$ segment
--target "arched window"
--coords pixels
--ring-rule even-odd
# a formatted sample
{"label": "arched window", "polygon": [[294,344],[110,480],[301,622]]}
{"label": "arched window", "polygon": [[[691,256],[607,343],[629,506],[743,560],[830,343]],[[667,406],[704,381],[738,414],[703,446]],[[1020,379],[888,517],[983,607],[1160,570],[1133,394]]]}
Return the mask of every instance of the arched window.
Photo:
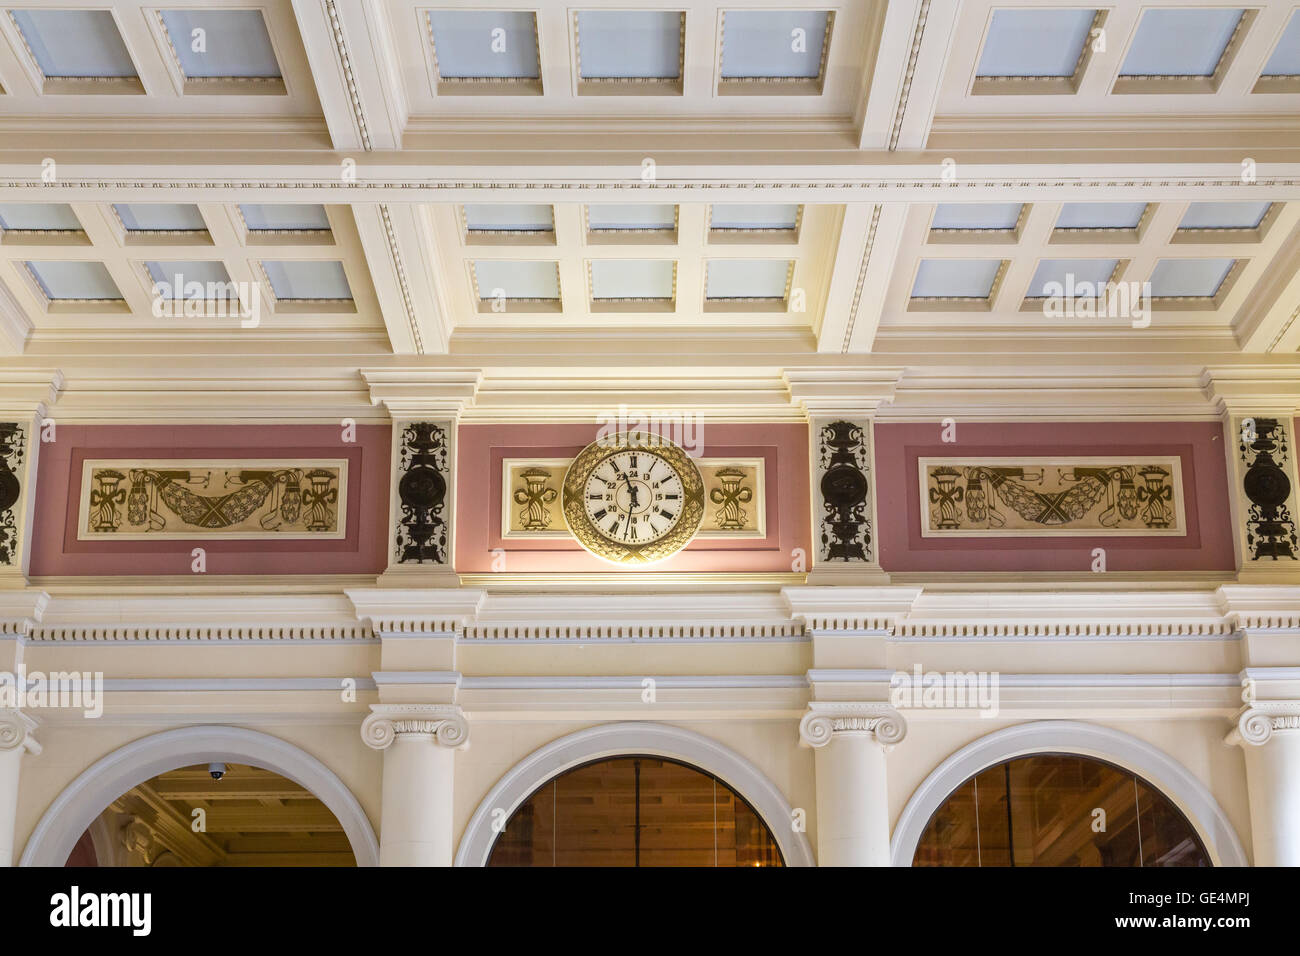
{"label": "arched window", "polygon": [[487,863],[491,866],[783,866],[783,858],[768,827],[742,798],[713,775],[679,762],[651,756],[628,756],[600,760],[568,770],[543,784],[514,812],[494,844]]}
{"label": "arched window", "polygon": [[1136,774],[1095,759],[1072,754],[1040,754],[1015,758],[985,769],[958,787],[931,817],[918,844],[912,866],[1210,866],[1210,858],[1187,818],[1164,796]]}

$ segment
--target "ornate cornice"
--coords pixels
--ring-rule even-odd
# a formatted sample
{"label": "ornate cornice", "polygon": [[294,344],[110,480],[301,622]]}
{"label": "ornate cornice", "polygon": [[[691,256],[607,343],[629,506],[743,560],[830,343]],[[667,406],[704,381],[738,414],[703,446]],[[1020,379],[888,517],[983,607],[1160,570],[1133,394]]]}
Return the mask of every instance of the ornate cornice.
{"label": "ornate cornice", "polygon": [[1225,737],[1225,743],[1232,745],[1247,745],[1260,746],[1268,742],[1278,732],[1300,731],[1300,701],[1269,701],[1250,704],[1239,713],[1236,724]]}
{"label": "ornate cornice", "polygon": [[906,721],[900,713],[886,703],[868,702],[811,702],[798,727],[801,745],[818,748],[829,744],[836,735],[857,736],[869,736],[877,743],[888,748],[900,742],[907,733]]}
{"label": "ornate cornice", "polygon": [[399,735],[412,735],[428,737],[438,745],[455,748],[467,748],[469,741],[469,724],[460,707],[455,705],[397,704],[371,704],[372,713],[361,724],[361,735],[364,743],[373,749],[383,750],[389,747]]}

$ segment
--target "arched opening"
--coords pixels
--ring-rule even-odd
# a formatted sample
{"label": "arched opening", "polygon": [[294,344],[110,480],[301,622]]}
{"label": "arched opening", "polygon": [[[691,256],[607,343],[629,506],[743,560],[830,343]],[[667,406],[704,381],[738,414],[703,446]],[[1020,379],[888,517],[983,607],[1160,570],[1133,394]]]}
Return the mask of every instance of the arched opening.
{"label": "arched opening", "polygon": [[654,756],[630,755],[594,761],[561,773],[540,786],[513,813],[493,845],[487,866],[595,866],[599,867],[710,866],[784,866],[777,840],[755,810],[718,777],[682,762]]}
{"label": "arched opening", "polygon": [[1210,857],[1190,822],[1167,797],[1137,774],[1101,760],[1076,754],[1049,753],[1021,756],[990,766],[966,780],[936,809],[924,829],[912,860],[912,866],[1198,867],[1211,865]]}
{"label": "arched opening", "polygon": [[[209,772],[209,764],[219,763],[239,774],[252,774],[255,767],[296,785],[321,804],[341,829],[357,866],[378,866],[379,848],[372,826],[354,795],[332,771],[305,751],[277,737],[247,729],[223,726],[196,726],[167,731],[136,740],[103,757],[73,780],[48,807],[27,841],[19,864],[25,866],[62,866],[70,862],[109,864],[120,836],[103,812],[126,794],[179,770]],[[243,826],[255,826],[250,817],[241,821]],[[276,799],[268,789],[266,801]],[[176,865],[165,857],[162,865]]]}
{"label": "arched opening", "polygon": [[70,855],[65,866],[162,867],[356,866],[356,859],[340,822],[323,802],[303,786],[274,771],[246,764],[223,763],[184,766],[158,774],[120,795],[91,823]]}

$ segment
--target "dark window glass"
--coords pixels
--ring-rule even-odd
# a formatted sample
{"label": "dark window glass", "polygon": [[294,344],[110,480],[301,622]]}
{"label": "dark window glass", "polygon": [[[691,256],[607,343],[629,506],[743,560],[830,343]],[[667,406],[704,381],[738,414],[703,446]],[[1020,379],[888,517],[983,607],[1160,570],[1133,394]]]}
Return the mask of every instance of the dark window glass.
{"label": "dark window glass", "polygon": [[782,866],[782,859],[772,834],[749,805],[721,781],[695,768],[660,758],[638,756],[603,760],[570,770],[544,784],[516,810],[496,840],[487,865],[491,866]]}
{"label": "dark window glass", "polygon": [[1210,866],[1209,858],[1189,822],[1169,800],[1131,772],[1086,757],[1048,754],[1017,758],[982,771],[955,790],[929,821],[914,855],[913,866]]}

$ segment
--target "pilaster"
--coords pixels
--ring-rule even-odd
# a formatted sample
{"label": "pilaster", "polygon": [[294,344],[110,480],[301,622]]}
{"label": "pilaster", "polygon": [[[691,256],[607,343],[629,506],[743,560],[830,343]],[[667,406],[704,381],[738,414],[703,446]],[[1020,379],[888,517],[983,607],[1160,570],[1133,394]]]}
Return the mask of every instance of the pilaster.
{"label": "pilaster", "polygon": [[54,421],[46,419],[49,407],[56,401],[62,385],[62,372],[48,370],[6,372],[5,382],[0,384],[0,588],[26,588],[30,556],[39,451],[43,441],[58,440]]}

